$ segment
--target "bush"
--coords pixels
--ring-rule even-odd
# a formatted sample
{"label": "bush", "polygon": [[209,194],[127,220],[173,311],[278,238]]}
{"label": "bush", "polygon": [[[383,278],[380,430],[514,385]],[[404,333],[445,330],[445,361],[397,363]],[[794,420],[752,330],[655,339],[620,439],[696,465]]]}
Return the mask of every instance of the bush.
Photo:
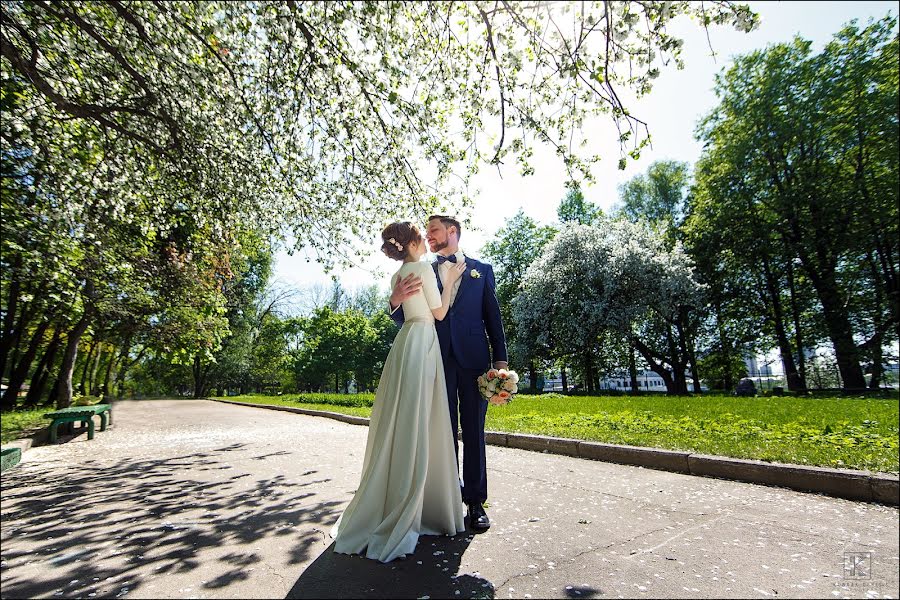
{"label": "bush", "polygon": [[337,406],[358,407],[372,407],[374,402],[375,395],[362,393],[351,395],[319,393],[302,393],[296,396],[292,395],[286,395],[279,397],[284,400],[304,404],[328,404]]}

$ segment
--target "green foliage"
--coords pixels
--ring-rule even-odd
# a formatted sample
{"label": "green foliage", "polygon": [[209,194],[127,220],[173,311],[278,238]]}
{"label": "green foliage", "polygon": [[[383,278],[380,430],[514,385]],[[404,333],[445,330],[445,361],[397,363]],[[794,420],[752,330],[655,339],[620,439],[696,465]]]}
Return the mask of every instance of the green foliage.
{"label": "green foliage", "polygon": [[574,187],[568,190],[566,195],[560,203],[557,209],[558,220],[562,223],[576,223],[584,225],[590,225],[595,223],[602,215],[602,210],[592,203],[585,200],[582,192],[579,187]]}
{"label": "green foliage", "polygon": [[[293,233],[298,245],[316,250],[319,260],[330,266],[349,242],[372,239],[383,221],[434,212],[467,202],[465,180],[482,165],[514,160],[526,174],[534,171],[530,161],[535,141],[553,146],[573,178],[591,178],[590,168],[601,156],[584,151],[580,129],[585,119],[602,114],[618,127],[620,144],[634,156],[650,137],[619,99],[625,89],[641,95],[650,91],[661,58],[680,66],[681,43],[665,25],[681,14],[750,31],[758,19],[746,6],[724,1],[704,8],[688,3],[628,3],[588,6],[566,3],[549,10],[528,4],[376,2],[280,3],[227,0],[198,3],[3,2],[3,77],[19,81],[17,108],[6,119],[12,130],[32,136],[24,145],[35,149],[38,136],[44,136],[46,167],[61,176],[58,195],[79,206],[94,194],[75,194],[78,184],[101,194],[112,212],[124,215],[145,204],[176,211],[199,223],[245,223],[250,229]],[[173,214],[158,209],[152,232],[169,230]],[[450,185],[462,171],[462,185]]]}
{"label": "green foliage", "polygon": [[684,204],[685,192],[689,182],[689,172],[687,163],[672,161],[656,161],[650,165],[645,175],[638,175],[620,186],[621,206],[619,210],[623,216],[631,222],[648,221],[665,233],[671,246],[675,244],[675,232],[682,219]]}
{"label": "green foliage", "polygon": [[496,282],[496,292],[506,335],[511,364],[526,365],[537,358],[520,343],[518,333],[518,325],[512,309],[513,300],[521,288],[527,270],[538,258],[547,244],[556,236],[556,229],[550,226],[542,226],[520,210],[501,227],[481,250],[482,255],[493,266]]}
{"label": "green foliage", "polygon": [[747,375],[747,367],[741,356],[735,353],[727,353],[719,351],[711,351],[698,360],[698,369],[703,375],[703,379],[711,389],[728,391],[732,387],[729,383],[734,384]]}
{"label": "green foliage", "polygon": [[812,53],[810,42],[799,38],[736,58],[734,65],[717,78],[716,92],[722,103],[700,123],[697,134],[706,149],[697,164],[685,234],[696,260],[711,282],[723,315],[744,313],[766,323],[767,333],[776,341],[786,359],[802,360],[802,348],[815,347],[819,339],[831,341],[844,388],[866,387],[860,362],[868,355],[873,365],[882,365],[881,348],[896,339],[900,297],[896,274],[900,265],[900,245],[898,205],[898,40],[894,16],[859,27],[855,21],[843,28],[818,56]]}
{"label": "green foliage", "polygon": [[367,318],[363,313],[350,309],[338,313],[328,306],[316,310],[311,316],[298,322],[298,334],[303,340],[292,355],[293,367],[297,389],[320,390],[330,385],[339,390],[348,386],[351,377],[362,390],[373,388],[380,376],[382,367],[397,331],[396,325],[383,311]]}

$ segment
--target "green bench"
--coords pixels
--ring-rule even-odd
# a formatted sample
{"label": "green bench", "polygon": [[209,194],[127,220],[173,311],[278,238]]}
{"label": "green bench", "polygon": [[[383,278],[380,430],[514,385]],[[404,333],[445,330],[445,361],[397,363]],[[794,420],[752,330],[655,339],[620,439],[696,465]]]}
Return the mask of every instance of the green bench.
{"label": "green bench", "polygon": [[14,466],[20,462],[22,453],[20,448],[16,447],[9,447],[0,449],[0,473]]}
{"label": "green bench", "polygon": [[100,415],[101,419],[101,431],[106,431],[107,423],[112,424],[112,416],[111,405],[107,404],[99,404],[90,406],[73,406],[56,411],[44,414],[43,417],[52,419],[50,426],[50,442],[54,444],[57,440],[57,432],[59,424],[79,422],[88,427],[88,439],[91,440],[94,436],[94,428],[93,415]]}

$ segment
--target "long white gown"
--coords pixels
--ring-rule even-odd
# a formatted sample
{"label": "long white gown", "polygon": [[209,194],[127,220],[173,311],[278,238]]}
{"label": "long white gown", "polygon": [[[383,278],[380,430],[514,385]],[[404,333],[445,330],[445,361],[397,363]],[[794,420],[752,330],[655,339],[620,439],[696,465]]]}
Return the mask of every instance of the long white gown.
{"label": "long white gown", "polygon": [[392,286],[398,278],[414,272],[423,278],[423,290],[403,303],[405,322],[395,339],[387,357],[377,390],[370,421],[360,483],[353,499],[330,531],[335,540],[334,551],[345,554],[364,554],[368,558],[386,562],[414,551],[420,535],[453,535],[465,531],[463,506],[451,427],[445,380],[439,345],[431,309],[442,305],[434,273],[428,262],[404,263],[391,280]]}

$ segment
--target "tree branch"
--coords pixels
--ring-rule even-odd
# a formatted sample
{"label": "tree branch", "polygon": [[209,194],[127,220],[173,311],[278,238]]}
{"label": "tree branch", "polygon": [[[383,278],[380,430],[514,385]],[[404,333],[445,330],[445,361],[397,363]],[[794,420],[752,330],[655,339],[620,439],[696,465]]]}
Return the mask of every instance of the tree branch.
{"label": "tree branch", "polygon": [[[499,157],[503,147],[505,138],[505,97],[498,58],[493,40],[492,27],[487,14],[479,7],[479,11],[486,28],[487,43],[493,59],[495,68],[500,96],[501,112],[501,137],[496,149],[495,156],[491,159],[490,164],[499,164]],[[495,3],[494,11],[497,8]]]}

